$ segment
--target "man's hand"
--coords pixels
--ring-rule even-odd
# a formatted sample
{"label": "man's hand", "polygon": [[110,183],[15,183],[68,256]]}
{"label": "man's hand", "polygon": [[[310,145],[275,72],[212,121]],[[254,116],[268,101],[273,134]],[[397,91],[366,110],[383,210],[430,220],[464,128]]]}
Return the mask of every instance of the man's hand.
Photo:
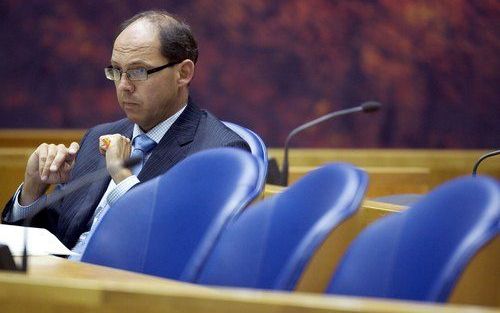
{"label": "man's hand", "polygon": [[45,193],[48,188],[51,184],[57,184],[66,182],[69,178],[69,174],[74,165],[75,158],[79,148],[78,143],[72,142],[69,148],[62,144],[56,145],[43,143],[33,152],[28,161],[25,172],[25,176],[23,188],[20,197],[19,201],[21,205],[28,205],[32,203]]}
{"label": "man's hand", "polygon": [[99,149],[101,154],[105,155],[106,159],[106,165],[109,173],[116,184],[120,183],[124,179],[132,175],[132,172],[127,168],[123,167],[123,162],[129,159],[132,147],[130,141],[130,139],[126,137],[119,134],[113,134],[111,135],[104,135],[99,138]]}

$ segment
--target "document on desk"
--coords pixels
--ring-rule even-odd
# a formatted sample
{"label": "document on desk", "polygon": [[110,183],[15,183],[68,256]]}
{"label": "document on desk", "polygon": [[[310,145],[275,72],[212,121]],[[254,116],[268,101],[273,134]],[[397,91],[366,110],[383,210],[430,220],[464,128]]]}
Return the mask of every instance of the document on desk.
{"label": "document on desk", "polygon": [[26,227],[0,224],[0,243],[8,245],[13,256],[22,256],[24,248],[25,228],[27,229],[27,247],[28,255],[47,255],[51,254],[58,255],[71,255],[75,254],[68,249],[51,233],[48,230],[41,228]]}

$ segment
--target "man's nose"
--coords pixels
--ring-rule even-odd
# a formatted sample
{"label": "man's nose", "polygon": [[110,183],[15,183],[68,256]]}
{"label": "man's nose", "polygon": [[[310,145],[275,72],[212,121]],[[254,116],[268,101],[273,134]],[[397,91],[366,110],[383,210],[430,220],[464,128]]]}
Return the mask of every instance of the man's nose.
{"label": "man's nose", "polygon": [[135,90],[135,86],[134,85],[129,78],[127,73],[122,73],[122,74],[119,81],[118,80],[117,88],[118,90],[122,90],[130,92],[132,92]]}

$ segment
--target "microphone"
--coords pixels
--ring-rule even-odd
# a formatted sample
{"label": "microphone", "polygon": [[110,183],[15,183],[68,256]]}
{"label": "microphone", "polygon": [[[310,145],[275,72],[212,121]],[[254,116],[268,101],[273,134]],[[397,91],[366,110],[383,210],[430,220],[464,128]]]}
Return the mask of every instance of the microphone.
{"label": "microphone", "polygon": [[476,162],[474,165],[472,172],[472,176],[475,177],[477,172],[477,170],[481,162],[486,159],[493,156],[500,154],[500,150],[496,150],[491,152],[490,152],[481,156]]}
{"label": "microphone", "polygon": [[[48,195],[45,202],[40,204],[40,209],[50,206],[54,203],[79,189],[99,180],[103,179],[109,176],[107,167],[104,167],[93,172],[87,174],[65,185],[64,188],[55,191]],[[133,157],[135,158],[130,158],[122,163],[121,166],[128,168],[132,167],[142,161],[140,157]],[[119,170],[120,166],[119,165],[114,168]],[[115,169],[112,168],[111,171]]]}
{"label": "microphone", "polygon": [[281,173],[282,177],[280,185],[284,186],[288,186],[288,171],[289,167],[288,162],[288,153],[290,141],[294,136],[300,132],[330,119],[340,116],[358,112],[364,112],[369,113],[378,111],[382,105],[378,102],[374,101],[368,101],[364,102],[359,106],[347,109],[332,112],[313,120],[305,123],[297,127],[290,132],[286,139],[284,149],[284,156]]}
{"label": "microphone", "polygon": [[[39,202],[33,207],[33,211],[38,212],[42,209],[51,205],[70,194],[90,184],[109,176],[107,168],[105,167],[87,174],[73,181],[68,183],[62,188],[57,190],[46,196],[46,200]],[[27,272],[28,265],[27,262],[28,257],[27,244],[28,231],[26,226],[29,225],[33,216],[26,217],[23,227],[25,225],[24,234],[24,246],[21,266],[17,267],[14,261],[8,246],[0,244],[0,270]],[[128,168],[132,167],[143,160],[139,157],[133,157],[135,158],[130,158],[122,163],[121,166]],[[115,167],[118,169],[119,165]]]}

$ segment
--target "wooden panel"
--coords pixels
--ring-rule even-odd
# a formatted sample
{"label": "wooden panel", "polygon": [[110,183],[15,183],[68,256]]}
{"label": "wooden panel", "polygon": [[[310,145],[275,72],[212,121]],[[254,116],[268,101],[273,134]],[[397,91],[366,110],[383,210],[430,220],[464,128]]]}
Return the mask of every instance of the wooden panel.
{"label": "wooden panel", "polygon": [[[193,285],[187,284],[173,280],[167,280],[152,276],[96,265],[88,263],[71,261],[63,258],[52,256],[29,256],[28,273],[30,277],[42,278],[63,279],[69,277],[92,282],[130,284],[146,283],[151,286],[156,285],[162,287],[169,286],[167,287],[201,291],[211,291],[208,287],[197,285]],[[20,264],[21,258],[16,256],[16,262]]]}
{"label": "wooden panel", "polygon": [[380,218],[393,213],[402,211],[406,207],[366,200],[362,204],[361,208],[351,217],[345,221],[331,232],[326,239],[315,253],[304,272],[296,288],[297,291],[323,293],[326,289],[331,278],[336,269],[339,262],[353,239],[367,226]]}
{"label": "wooden panel", "polygon": [[[436,150],[414,149],[291,149],[290,154],[290,167],[302,166],[316,167],[329,162],[348,162],[360,167],[415,167],[424,168],[429,170],[428,185],[430,189],[448,180],[459,176],[470,175],[474,164],[479,157],[489,151],[483,150]],[[491,158],[482,163],[479,169],[478,173],[500,178],[500,163],[497,158]],[[269,156],[277,159],[279,164],[281,162],[283,153],[281,149],[269,149]]]}
{"label": "wooden panel", "polygon": [[[425,193],[430,189],[452,178],[464,175],[469,175],[476,160],[487,151],[483,150],[436,150],[414,149],[292,149],[290,153],[291,177],[292,181],[310,169],[329,162],[349,162],[365,169],[369,172],[372,182],[368,191],[368,197],[375,197],[383,195],[405,193]],[[24,147],[33,149],[43,142],[68,144],[72,141],[79,141],[84,134],[84,130],[59,129],[0,129],[0,147]],[[479,170],[479,174],[486,174],[500,178],[500,162],[494,159],[484,161]],[[277,158],[279,164],[282,159],[282,149],[269,149],[269,156]]]}
{"label": "wooden panel", "polygon": [[35,148],[42,143],[52,143],[57,144],[61,143],[68,145],[74,141],[79,142],[83,136],[85,131],[80,129],[4,129],[0,129],[0,147],[30,147]]}
{"label": "wooden panel", "polygon": [[450,297],[449,303],[460,303],[480,305],[484,305],[500,307],[500,236],[497,235],[492,241],[480,250],[478,254],[474,256],[462,274]]}
{"label": "wooden panel", "polygon": [[[428,168],[418,167],[396,167],[392,166],[382,167],[376,167],[360,167],[369,174],[369,183],[367,193],[367,197],[373,198],[387,195],[402,194],[423,194],[429,191],[430,171]],[[312,170],[316,169],[318,167],[304,166],[292,166],[289,170],[289,179],[291,184]]]}
{"label": "wooden panel", "polygon": [[286,187],[269,184],[266,184],[264,190],[263,194],[263,198],[271,197],[272,196],[283,191]]}
{"label": "wooden panel", "polygon": [[56,260],[52,257],[39,257],[30,261],[31,269],[29,275],[6,273],[0,273],[0,298],[2,312],[132,312],[187,312],[191,313],[204,312],[237,312],[242,313],[293,312],[297,313],[306,312],[373,312],[386,313],[425,312],[450,313],[472,311],[480,313],[495,312],[493,308],[470,307],[459,305],[435,305],[422,303],[350,297],[315,295],[299,293],[274,292],[227,288],[210,288],[164,279],[150,277],[87,264],[77,263],[62,259]]}
{"label": "wooden panel", "polygon": [[0,148],[0,213],[2,212],[5,204],[9,200],[24,178],[24,174],[27,161],[34,149],[32,148]]}
{"label": "wooden panel", "polygon": [[[432,188],[445,181],[458,176],[469,175],[476,160],[487,151],[483,150],[437,150],[415,149],[291,149],[290,154],[290,163],[291,167],[301,166],[314,167],[330,162],[349,162],[364,168],[400,167],[411,168],[421,168],[429,170],[428,187]],[[42,142],[68,144],[72,141],[79,142],[85,131],[69,129],[0,129],[0,147],[28,147],[34,149]],[[479,170],[479,174],[485,174],[500,178],[500,163],[493,159],[484,161]],[[269,149],[269,156],[277,159],[280,164],[283,154],[282,149]]]}

